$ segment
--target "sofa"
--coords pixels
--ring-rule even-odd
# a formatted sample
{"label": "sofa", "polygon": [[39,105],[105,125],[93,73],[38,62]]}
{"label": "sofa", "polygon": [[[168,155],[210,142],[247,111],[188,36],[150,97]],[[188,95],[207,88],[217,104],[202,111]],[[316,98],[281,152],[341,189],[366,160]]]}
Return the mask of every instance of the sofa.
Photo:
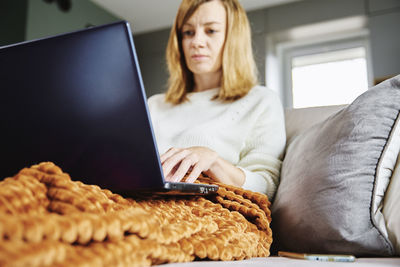
{"label": "sofa", "polygon": [[[272,227],[274,239],[270,257],[237,261],[219,262],[205,261],[186,263],[164,264],[169,267],[176,266],[321,266],[400,266],[399,248],[400,234],[400,164],[397,160],[400,147],[400,136],[398,128],[398,117],[400,109],[400,75],[371,88],[349,105],[289,109],[285,111],[287,139],[287,145],[281,172],[281,182],[276,195],[272,201]],[[280,250],[308,253],[355,254],[356,258],[355,262],[329,262],[298,259],[276,256]],[[359,162],[361,166],[354,166],[354,161]]]}
{"label": "sofa", "polygon": [[[400,169],[398,159],[400,148],[400,75],[370,89],[349,105],[286,110],[287,143],[281,170],[281,180],[274,197],[270,199],[272,206],[265,195],[222,184],[216,195],[208,198],[194,196],[187,199],[173,198],[139,198],[131,201],[99,187],[72,180],[70,176],[52,163],[43,163],[22,169],[19,173],[0,182],[0,206],[2,213],[0,217],[0,266],[140,266],[170,262],[188,262],[164,264],[168,266],[217,266],[222,265],[253,266],[400,266]],[[356,256],[355,262],[329,262],[278,257],[279,251],[319,254],[350,254]],[[191,261],[195,259],[215,259]]]}

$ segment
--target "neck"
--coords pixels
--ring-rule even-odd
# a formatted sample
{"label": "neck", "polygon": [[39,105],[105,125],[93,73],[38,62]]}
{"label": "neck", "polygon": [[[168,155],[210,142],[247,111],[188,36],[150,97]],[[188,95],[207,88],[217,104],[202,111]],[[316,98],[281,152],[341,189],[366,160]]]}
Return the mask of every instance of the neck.
{"label": "neck", "polygon": [[199,92],[204,91],[215,88],[220,87],[221,83],[222,70],[217,72],[204,74],[194,74],[194,81],[195,83],[194,92]]}

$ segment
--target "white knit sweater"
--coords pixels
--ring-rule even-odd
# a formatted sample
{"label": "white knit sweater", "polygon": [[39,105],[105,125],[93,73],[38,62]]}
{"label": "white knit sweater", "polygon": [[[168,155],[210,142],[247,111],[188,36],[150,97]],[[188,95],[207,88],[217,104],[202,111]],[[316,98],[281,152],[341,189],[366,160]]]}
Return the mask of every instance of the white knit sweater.
{"label": "white knit sweater", "polygon": [[256,86],[244,97],[232,103],[227,103],[216,100],[209,101],[218,92],[218,88],[205,91],[188,94],[189,101],[176,105],[166,103],[164,94],[155,95],[149,98],[148,102],[159,152],[161,155],[171,147],[184,148],[194,146],[205,146],[215,151],[223,158],[244,171],[246,178],[243,188],[266,194],[272,199],[278,185],[282,157],[284,150],[286,137],[285,130],[283,109],[279,97],[271,90],[261,86]]}

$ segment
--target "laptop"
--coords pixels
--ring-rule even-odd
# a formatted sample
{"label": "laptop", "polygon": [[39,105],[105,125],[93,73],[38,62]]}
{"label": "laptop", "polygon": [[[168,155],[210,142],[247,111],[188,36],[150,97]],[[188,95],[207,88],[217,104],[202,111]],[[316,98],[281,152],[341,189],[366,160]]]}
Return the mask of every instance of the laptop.
{"label": "laptop", "polygon": [[0,172],[1,179],[15,175],[22,168],[45,161],[52,161],[70,175],[72,179],[79,180],[87,184],[94,184],[125,196],[141,192],[183,194],[205,194],[215,192],[219,186],[193,183],[174,183],[165,181],[148,110],[146,97],[129,24],[125,21],[118,22],[36,40],[0,47],[0,80],[1,84],[0,99],[0,151],[1,155]]}

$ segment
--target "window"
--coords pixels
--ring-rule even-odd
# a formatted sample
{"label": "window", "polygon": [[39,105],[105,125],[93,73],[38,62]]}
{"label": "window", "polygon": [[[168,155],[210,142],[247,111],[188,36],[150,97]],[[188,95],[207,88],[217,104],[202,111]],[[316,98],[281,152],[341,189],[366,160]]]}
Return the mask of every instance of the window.
{"label": "window", "polygon": [[369,44],[369,31],[367,27],[367,19],[364,15],[351,17],[305,25],[301,25],[281,31],[268,34],[266,40],[266,85],[278,92],[285,108],[299,108],[317,106],[349,104],[372,85],[372,68]]}
{"label": "window", "polygon": [[292,57],[291,61],[292,93],[292,102],[294,108],[299,108],[315,106],[347,104],[352,102],[355,98],[367,90],[368,86],[366,51],[364,46],[359,47],[306,55]]}
{"label": "window", "polygon": [[367,90],[369,85],[369,48],[366,36],[350,37],[304,45],[296,45],[296,43],[282,50],[282,75],[285,100],[285,106],[290,107],[299,108],[317,106],[347,104],[351,103],[354,99]]}

